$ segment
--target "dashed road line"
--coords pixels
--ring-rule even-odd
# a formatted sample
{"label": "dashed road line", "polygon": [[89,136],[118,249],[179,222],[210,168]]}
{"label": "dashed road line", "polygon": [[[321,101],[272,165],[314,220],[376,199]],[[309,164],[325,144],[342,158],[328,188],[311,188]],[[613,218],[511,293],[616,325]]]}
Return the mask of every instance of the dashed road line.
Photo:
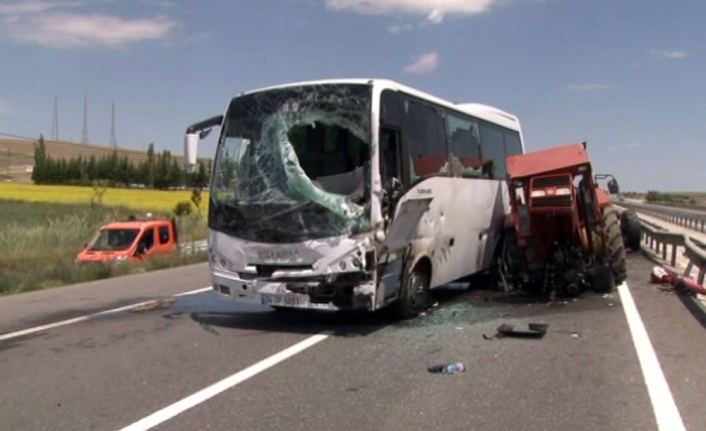
{"label": "dashed road line", "polygon": [[[74,318],[38,326],[5,334],[0,335],[0,341],[3,341],[28,335],[35,333],[68,325],[87,321],[99,317],[148,306],[157,302],[159,300],[151,300],[138,303],[81,316]],[[204,288],[194,290],[173,295],[173,297],[176,297],[201,293],[213,289],[209,286]]]}
{"label": "dashed road line", "polygon": [[255,364],[185,398],[150,415],[120,430],[121,431],[145,431],[155,427],[168,420],[200,404],[274,366],[296,355],[328,338],[331,334],[321,333],[312,336]]}

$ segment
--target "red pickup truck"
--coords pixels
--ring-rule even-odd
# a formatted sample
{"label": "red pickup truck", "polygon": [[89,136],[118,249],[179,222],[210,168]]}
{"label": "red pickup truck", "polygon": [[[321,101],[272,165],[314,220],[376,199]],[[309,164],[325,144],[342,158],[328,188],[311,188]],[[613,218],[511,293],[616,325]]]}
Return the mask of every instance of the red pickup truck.
{"label": "red pickup truck", "polygon": [[112,222],[101,226],[84,248],[76,257],[76,263],[99,262],[139,262],[156,255],[166,255],[178,251],[178,236],[176,223],[175,219],[153,219],[139,220],[131,216],[127,221]]}

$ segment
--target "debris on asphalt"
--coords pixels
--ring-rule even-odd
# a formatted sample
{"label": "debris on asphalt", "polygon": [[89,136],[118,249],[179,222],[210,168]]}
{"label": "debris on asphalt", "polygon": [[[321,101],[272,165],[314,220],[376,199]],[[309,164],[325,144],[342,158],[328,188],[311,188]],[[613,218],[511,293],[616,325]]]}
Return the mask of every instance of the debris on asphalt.
{"label": "debris on asphalt", "polygon": [[171,307],[175,301],[175,298],[169,298],[167,299],[155,300],[146,302],[138,305],[128,310],[130,312],[140,312],[151,311],[161,309],[165,309]]}
{"label": "debris on asphalt", "polygon": [[509,337],[528,338],[542,338],[546,333],[549,325],[544,324],[532,323],[528,323],[528,329],[526,330],[515,329],[513,325],[504,324],[497,328],[498,334],[495,336],[498,338],[509,336]]}
{"label": "debris on asphalt", "polygon": [[449,329],[460,328],[466,325],[494,319],[497,315],[495,311],[491,308],[473,306],[472,304],[466,303],[458,303],[447,306],[440,306],[426,311],[424,315],[420,315],[418,319],[413,319],[399,324],[402,326],[421,326],[428,327],[437,326],[448,327]]}
{"label": "debris on asphalt", "polygon": [[220,335],[213,327],[207,324],[203,323],[199,323],[200,328],[212,334],[216,335]]}
{"label": "debris on asphalt", "polygon": [[699,294],[706,294],[706,288],[698,283],[685,277],[682,277],[666,268],[655,266],[652,270],[650,276],[650,282],[654,284],[666,285],[670,285],[670,288],[665,288],[661,286],[660,290],[673,292],[679,294],[695,297]]}
{"label": "debris on asphalt", "polygon": [[465,372],[466,368],[463,363],[455,363],[449,364],[436,365],[428,367],[428,373],[449,374],[456,374],[461,372]]}
{"label": "debris on asphalt", "polygon": [[527,330],[515,329],[513,325],[503,324],[497,328],[497,332],[495,336],[492,337],[482,333],[484,340],[492,340],[496,338],[510,337],[523,338],[530,338],[539,339],[543,338],[547,331],[549,324],[529,323]]}

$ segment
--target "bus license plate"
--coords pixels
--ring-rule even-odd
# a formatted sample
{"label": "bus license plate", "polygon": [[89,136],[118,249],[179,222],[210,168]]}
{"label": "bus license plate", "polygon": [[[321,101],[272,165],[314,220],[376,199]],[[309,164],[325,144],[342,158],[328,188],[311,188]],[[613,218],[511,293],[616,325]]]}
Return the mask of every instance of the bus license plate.
{"label": "bus license plate", "polygon": [[263,294],[261,296],[261,301],[262,305],[271,306],[282,306],[301,307],[309,305],[309,300],[308,296],[304,295],[297,295],[293,294],[285,295]]}

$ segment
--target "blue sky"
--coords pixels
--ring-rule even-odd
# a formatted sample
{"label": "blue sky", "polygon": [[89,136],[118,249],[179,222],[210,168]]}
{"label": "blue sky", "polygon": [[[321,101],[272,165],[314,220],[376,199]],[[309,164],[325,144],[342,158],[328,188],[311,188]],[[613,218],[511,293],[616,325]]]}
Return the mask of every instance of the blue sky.
{"label": "blue sky", "polygon": [[[81,141],[84,92],[89,98],[89,139],[100,144],[109,142],[111,101],[116,103],[117,140],[120,146],[144,150],[150,141],[160,150],[182,151],[183,133],[188,124],[221,113],[230,97],[240,91],[292,81],[340,77],[386,77],[454,101],[488,103],[520,116],[528,150],[585,140],[597,171],[614,173],[625,190],[706,190],[705,150],[706,130],[705,33],[702,28],[706,7],[704,0],[410,0],[32,0],[0,2],[0,132],[26,136],[51,135],[53,98],[58,95],[60,138]],[[200,156],[211,156],[215,148],[212,136],[200,147]]]}

